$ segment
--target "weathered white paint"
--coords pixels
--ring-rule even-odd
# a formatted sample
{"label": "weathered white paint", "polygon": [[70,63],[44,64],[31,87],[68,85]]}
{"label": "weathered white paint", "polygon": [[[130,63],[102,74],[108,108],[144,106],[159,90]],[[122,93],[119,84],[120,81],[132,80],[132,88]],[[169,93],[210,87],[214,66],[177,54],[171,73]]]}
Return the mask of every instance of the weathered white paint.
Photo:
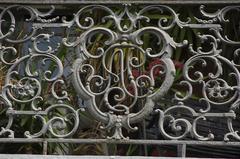
{"label": "weathered white paint", "polygon": [[[148,157],[136,156],[63,156],[45,155],[23,155],[15,154],[17,155],[7,154],[0,154],[0,159],[181,159],[178,157],[152,157],[146,156]],[[193,159],[195,158],[190,158]]]}

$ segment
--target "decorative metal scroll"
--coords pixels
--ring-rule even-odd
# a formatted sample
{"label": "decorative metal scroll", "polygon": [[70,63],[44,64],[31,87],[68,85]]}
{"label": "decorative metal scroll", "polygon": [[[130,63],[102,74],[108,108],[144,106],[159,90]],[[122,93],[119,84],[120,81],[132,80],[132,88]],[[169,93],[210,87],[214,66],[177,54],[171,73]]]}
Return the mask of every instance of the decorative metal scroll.
{"label": "decorative metal scroll", "polygon": [[[32,116],[34,120],[40,122],[41,127],[37,132],[25,131],[24,135],[28,138],[52,137],[63,138],[71,137],[78,131],[80,109],[76,103],[71,103],[68,90],[64,86],[63,76],[64,72],[64,62],[58,55],[59,47],[76,48],[77,56],[72,64],[71,81],[75,93],[82,99],[87,110],[95,119],[103,124],[103,128],[110,132],[108,139],[127,139],[122,130],[135,131],[139,130],[135,125],[154,112],[159,113],[158,130],[165,138],[174,140],[183,139],[190,136],[197,140],[213,140],[215,136],[211,131],[206,135],[200,135],[197,129],[199,123],[210,118],[225,118],[229,129],[222,140],[240,139],[238,131],[234,129],[232,122],[237,117],[236,111],[239,106],[240,73],[238,69],[239,65],[226,57],[222,56],[222,44],[233,45],[236,49],[235,53],[228,52],[238,57],[240,42],[232,40],[224,35],[224,24],[230,23],[226,16],[232,10],[239,10],[240,6],[227,6],[214,13],[206,13],[203,6],[199,7],[202,18],[195,17],[184,22],[179,19],[179,15],[170,7],[163,5],[147,5],[135,11],[135,6],[125,5],[120,10],[103,5],[88,5],[83,7],[76,13],[71,13],[74,17],[70,20],[65,17],[54,16],[54,6],[47,12],[41,12],[34,7],[14,5],[6,7],[1,7],[0,18],[0,53],[1,63],[7,67],[7,72],[0,97],[2,102],[7,109],[8,123],[2,128],[0,135],[15,138],[15,131],[12,127],[14,120],[23,116]],[[188,88],[184,96],[179,92],[173,97],[177,104],[164,109],[158,109],[154,110],[154,106],[159,103],[173,85],[176,75],[175,64],[171,58],[177,47],[189,48],[190,56],[182,68],[183,78],[180,84]],[[206,29],[209,33],[199,33],[196,37],[204,43],[210,44],[211,49],[207,50],[184,40],[178,43],[174,41],[168,30],[176,26],[180,28]],[[61,42],[52,47],[49,43],[56,33],[47,33],[44,29],[49,27],[72,28],[81,31],[74,39],[69,37],[62,37]],[[30,31],[20,38],[16,37],[18,29],[17,23],[20,17],[15,14],[16,12],[28,14],[28,18],[23,20],[31,24]],[[207,106],[198,110],[184,103],[193,96],[196,88],[201,95],[197,100]],[[156,45],[157,50],[145,45],[143,38],[147,34],[158,38]],[[151,18],[149,12],[156,12],[162,16],[155,24]],[[224,112],[213,112],[213,105],[219,107],[227,105],[228,109]],[[31,45],[26,52],[18,52],[17,47],[27,43]],[[156,59],[158,63],[147,69],[147,62]],[[97,45],[93,41],[99,33],[103,40]],[[103,13],[99,20],[94,19],[93,14],[96,11]],[[180,112],[184,112],[194,120],[176,115]],[[97,47],[94,51],[88,48],[93,45]],[[202,72],[203,68],[213,68]],[[170,130],[166,129],[166,125],[170,125]],[[45,44],[45,49],[39,46]],[[171,16],[170,20],[165,15]],[[47,97],[44,93],[48,92]]]}

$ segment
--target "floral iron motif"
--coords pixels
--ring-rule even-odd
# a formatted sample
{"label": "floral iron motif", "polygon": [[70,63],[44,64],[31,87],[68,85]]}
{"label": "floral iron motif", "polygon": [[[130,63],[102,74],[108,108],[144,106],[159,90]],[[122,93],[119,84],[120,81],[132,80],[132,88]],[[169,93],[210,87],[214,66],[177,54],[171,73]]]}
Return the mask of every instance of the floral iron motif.
{"label": "floral iron motif", "polygon": [[[237,46],[240,42],[232,40],[223,34],[224,30],[223,24],[230,22],[226,17],[227,13],[234,10],[239,12],[240,6],[227,6],[214,13],[206,13],[203,6],[199,6],[203,19],[195,17],[195,24],[190,17],[186,22],[181,21],[178,14],[170,7],[163,5],[147,5],[136,11],[129,8],[135,8],[128,4],[119,10],[103,5],[88,5],[81,8],[74,16],[72,20],[59,16],[48,18],[54,11],[54,6],[48,12],[43,13],[33,7],[27,6],[12,5],[1,9],[0,16],[0,58],[2,63],[8,67],[4,85],[1,94],[0,99],[7,109],[8,122],[6,127],[2,128],[0,135],[7,135],[11,138],[15,137],[12,128],[14,118],[19,115],[29,115],[40,121],[42,128],[37,132],[25,131],[24,135],[28,138],[36,138],[44,136],[49,132],[54,137],[63,138],[72,136],[78,129],[80,108],[75,109],[73,105],[69,103],[70,98],[64,84],[63,76],[65,67],[64,62],[57,55],[61,46],[75,48],[77,56],[74,60],[71,71],[72,84],[76,92],[84,102],[89,113],[98,121],[104,124],[102,128],[110,131],[110,139],[127,139],[123,132],[123,127],[129,131],[138,130],[133,125],[141,121],[152,112],[155,105],[169,90],[174,82],[176,71],[174,64],[171,58],[176,47],[187,47],[192,56],[183,64],[183,80],[178,84],[186,86],[188,90],[183,98],[180,92],[175,94],[174,99],[178,103],[164,110],[158,109],[154,112],[160,113],[158,125],[159,130],[165,138],[175,140],[183,139],[190,136],[198,140],[213,140],[215,136],[211,131],[205,136],[198,133],[197,128],[198,122],[209,117],[219,117],[226,118],[229,132],[224,135],[224,140],[229,141],[231,136],[239,141],[240,137],[238,131],[234,129],[233,121],[236,117],[236,110],[239,106],[239,83],[240,75],[238,69],[239,65],[222,55],[221,43]],[[167,31],[175,26],[182,28],[191,28],[205,29],[211,33],[204,34],[200,33],[196,37],[203,42],[211,44],[211,49],[207,51],[203,48],[195,46],[185,40],[179,43],[175,42]],[[44,29],[49,27],[66,28],[75,28],[80,30],[81,34],[74,39],[64,36],[59,44],[53,47],[49,43],[56,34],[43,32]],[[32,25],[29,33],[21,38],[15,37],[17,29],[16,24],[17,19],[13,13],[21,9],[31,17],[24,20]],[[202,97],[199,102],[205,103],[206,107],[198,110],[186,105],[185,101],[192,97],[196,85],[200,85]],[[171,20],[164,17],[158,19],[157,24],[153,25],[151,18],[146,15],[147,12],[158,12],[162,14],[166,12],[171,16]],[[145,42],[142,38],[146,33],[158,39],[156,46],[159,50],[155,50],[150,46],[144,46]],[[44,83],[50,83],[49,94],[54,98],[47,106],[43,104],[47,99],[43,95]],[[95,51],[89,50],[89,46],[93,45],[92,40],[99,34],[104,37],[101,46],[97,45]],[[218,106],[229,105],[228,111],[223,113],[212,113],[212,105]],[[150,68],[148,73],[142,73],[146,68],[147,60],[158,58],[159,63]],[[14,45],[30,43],[31,47],[25,52],[18,52]],[[100,19],[100,24],[91,16],[97,9],[105,13]],[[178,112],[185,112],[192,117],[193,121],[177,116]],[[225,72],[228,68],[228,74],[234,82],[229,82],[222,77]],[[200,72],[210,64],[214,66],[214,70],[206,70],[210,72]],[[16,104],[25,104],[31,106],[24,109],[17,109]],[[157,69],[161,82],[157,81],[154,73]],[[5,21],[9,25],[7,31],[2,29]],[[170,134],[165,128],[166,122],[171,127]],[[61,96],[57,90],[56,86],[61,86]],[[61,115],[54,113],[59,109],[63,111]],[[47,49],[41,49],[40,44],[44,43]],[[240,49],[236,49],[234,56],[238,56]],[[47,67],[51,61],[55,69]],[[103,26],[107,23],[110,27]],[[138,74],[133,73],[138,70]]]}

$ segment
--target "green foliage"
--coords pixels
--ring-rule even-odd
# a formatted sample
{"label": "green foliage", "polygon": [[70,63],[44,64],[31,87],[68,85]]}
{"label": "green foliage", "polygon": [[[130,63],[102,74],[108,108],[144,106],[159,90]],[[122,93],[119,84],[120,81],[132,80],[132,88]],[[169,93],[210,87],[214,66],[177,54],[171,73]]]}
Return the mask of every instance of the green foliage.
{"label": "green foliage", "polygon": [[[61,143],[63,144],[55,143],[48,143],[48,153],[51,154],[70,154],[69,153],[81,155],[87,154],[100,155],[107,155],[111,150],[114,155],[125,155],[129,156],[139,154],[142,150],[136,145],[128,145],[127,148],[112,144],[79,144]],[[184,63],[189,57],[187,48],[177,48],[172,55],[172,59],[176,66],[176,72],[175,83],[170,90],[172,94],[180,91],[184,97],[185,91],[179,87],[179,82],[183,79],[182,74],[182,67]],[[197,37],[197,34],[202,31],[197,29],[181,28],[175,26],[168,30],[168,34],[172,36],[175,41],[180,42],[187,40],[196,48],[202,45],[200,41]],[[79,115],[82,120],[87,122],[91,121],[90,126],[80,130],[77,134],[72,137],[76,138],[101,138],[106,135],[104,131],[99,128],[100,124],[92,119],[92,117],[82,111]],[[34,123],[31,116],[26,116],[19,118],[14,127],[18,129],[16,136],[21,136],[27,129],[31,132],[35,132],[41,128],[41,126]],[[43,148],[41,144],[34,145],[28,144],[16,145],[13,149],[18,153],[41,153]],[[104,45],[106,38],[103,34],[99,34],[95,39],[91,45],[87,48],[91,52],[96,54],[97,46]],[[51,97],[49,97],[49,93],[52,83],[44,82],[42,84],[42,95],[49,100],[48,101],[40,104],[44,107],[51,105]],[[195,23],[196,21],[193,14],[193,10],[184,8],[176,8],[177,11],[181,13],[181,18],[184,19],[191,18],[191,23]],[[157,51],[158,48],[152,44],[157,39],[149,34],[145,34],[142,39],[144,42],[143,46],[145,49],[150,46]],[[69,102],[78,109],[76,94],[73,88],[69,84],[68,91],[71,101]],[[57,54],[58,58],[65,63],[68,52],[68,48],[64,46],[61,46]],[[0,84],[4,86],[4,79],[7,69],[0,63]],[[157,20],[163,17],[161,14],[149,14],[148,17],[151,18],[154,24]],[[114,29],[112,20],[102,24],[96,25],[102,27]],[[234,40],[240,40],[236,29],[231,30],[229,26],[225,33],[234,32]],[[97,71],[102,69],[99,61],[90,61]],[[114,58],[114,67],[116,70],[120,70],[118,61],[120,57],[116,55]],[[20,110],[24,110],[30,107],[28,104],[20,104],[14,103]],[[134,56],[130,49],[124,48],[125,59],[130,56]],[[5,119],[6,108],[1,105],[0,116],[1,119]],[[54,71],[55,67],[53,63],[48,66],[48,70]],[[122,24],[129,26],[130,24],[129,20],[124,20]],[[97,19],[101,13],[97,12],[92,15]],[[56,115],[65,114],[60,110],[56,110]],[[6,121],[2,120],[0,122],[0,126],[6,125]],[[195,100],[199,99],[198,94],[191,96]],[[75,30],[79,35],[84,31],[77,29]],[[145,72],[146,70],[144,67],[138,70],[140,72]],[[165,15],[164,17],[171,20],[172,16]],[[235,20],[232,25],[236,26],[237,21]],[[162,102],[166,105],[170,104],[165,101]],[[46,135],[45,138],[53,137],[49,135]],[[152,61],[146,61],[147,65]],[[21,48],[17,51],[21,53]],[[120,13],[120,10],[115,12]],[[143,56],[138,58],[143,59]],[[110,56],[108,58],[110,62]],[[0,146],[4,147],[4,145]]]}

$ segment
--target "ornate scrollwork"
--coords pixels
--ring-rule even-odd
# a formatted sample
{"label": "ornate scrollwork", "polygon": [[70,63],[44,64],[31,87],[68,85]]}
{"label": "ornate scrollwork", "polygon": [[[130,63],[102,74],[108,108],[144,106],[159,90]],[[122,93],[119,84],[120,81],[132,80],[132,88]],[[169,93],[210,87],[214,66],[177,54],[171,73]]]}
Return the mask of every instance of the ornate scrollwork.
{"label": "ornate scrollwork", "polygon": [[[210,133],[205,137],[201,135],[198,134],[196,129],[197,125],[197,121],[198,123],[200,119],[205,120],[207,120],[206,119],[203,113],[203,115],[198,115],[194,109],[184,105],[180,102],[178,105],[174,106],[172,106],[164,111],[164,112],[160,110],[156,110],[160,113],[159,123],[160,133],[161,131],[162,135],[168,139],[175,139],[173,140],[181,139],[185,138],[189,133],[195,138],[199,140],[210,140],[214,139],[214,135],[211,133]],[[196,117],[193,121],[192,125],[189,120],[182,118],[180,118],[176,119],[172,114],[175,110],[175,112],[180,111],[178,112],[183,112],[188,111],[191,116]],[[170,126],[172,131],[177,134],[169,134],[165,131],[164,126],[164,122],[167,121],[168,121],[169,125]]]}
{"label": "ornate scrollwork", "polygon": [[[64,104],[55,104],[48,107],[41,115],[41,113],[34,115],[34,119],[38,119],[41,121],[42,125],[42,127],[40,131],[36,133],[32,134],[28,131],[27,131],[24,133],[26,137],[30,138],[34,138],[39,137],[46,133],[49,130],[54,137],[60,137],[60,138],[72,136],[76,131],[78,127],[79,124],[78,111],[74,110],[71,106]],[[66,114],[61,114],[61,116],[55,116],[57,115],[52,116],[49,114],[55,110],[61,108],[66,110]],[[74,121],[74,127],[66,133],[68,126],[66,125],[70,123],[67,122],[71,122],[70,119],[73,119]],[[45,117],[43,116],[47,116],[48,117],[48,121]]]}
{"label": "ornate scrollwork", "polygon": [[[27,54],[21,57],[15,57],[10,61],[5,60],[5,55],[11,53],[16,56],[17,52],[14,47],[2,47],[1,54],[1,62],[9,66],[6,76],[4,86],[2,90],[1,99],[8,108],[7,113],[9,120],[6,128],[2,128],[1,134],[9,134],[9,137],[14,137],[14,132],[10,129],[13,123],[14,118],[17,114],[24,115],[31,115],[42,123],[42,129],[37,133],[32,134],[28,131],[25,132],[25,136],[29,138],[40,137],[50,131],[53,136],[58,137],[64,137],[71,136],[76,131],[79,124],[78,110],[74,110],[70,105],[64,104],[64,100],[69,99],[67,92],[62,90],[63,96],[59,96],[56,92],[55,87],[56,83],[64,84],[64,81],[60,79],[63,74],[63,66],[62,62],[54,53],[58,51],[59,45],[54,48],[48,45],[47,49],[39,48],[40,39],[43,41],[50,42],[50,38],[55,34],[39,34],[35,36],[33,34],[26,39],[19,40],[14,42],[23,42],[29,40],[32,42],[32,48],[29,48]],[[57,102],[44,110],[42,103],[45,100],[43,94],[43,81],[48,82],[52,82],[51,94],[55,98]],[[64,109],[66,115],[62,114],[62,116],[52,116],[53,110],[59,110]],[[73,120],[74,125],[71,130],[67,133],[64,131],[70,126],[67,126],[69,120]],[[25,109],[27,110],[21,110],[16,106],[20,104],[25,104],[30,106]],[[36,18],[38,16],[42,17],[49,14],[41,14],[36,12]],[[6,41],[12,42],[7,37],[6,36]],[[30,19],[34,21],[33,14]],[[14,8],[19,6],[13,6],[8,9]],[[37,11],[30,8],[29,11]],[[18,113],[22,111],[27,113]],[[48,66],[52,64],[52,68]],[[6,12],[12,13],[7,10]]]}
{"label": "ornate scrollwork", "polygon": [[[34,20],[44,22],[53,22],[57,20],[59,18],[57,17],[56,17],[52,19],[47,19],[49,20],[43,19],[46,17],[50,15],[51,15],[55,8],[52,6],[51,10],[45,13],[43,13],[34,8],[27,6],[12,5],[5,8],[0,8],[2,10],[0,14],[0,21],[2,22],[0,25],[0,39],[3,40],[3,39],[11,43],[20,43],[24,42],[28,40],[36,34],[36,32],[39,28],[32,27],[32,31],[28,34],[30,35],[26,35],[21,39],[11,39],[10,36],[12,36],[16,29],[16,23],[17,19],[15,18],[13,10],[15,9],[19,11],[25,11],[29,13],[30,18],[26,18],[25,21],[29,22],[33,22]],[[7,32],[3,32],[2,27],[5,21],[9,21],[4,18],[7,16],[9,16],[10,20],[10,25]]]}
{"label": "ornate scrollwork", "polygon": [[[100,8],[106,10],[110,13],[110,16],[103,17],[102,20],[106,21],[106,19],[114,19],[114,23],[117,27],[117,32],[113,31],[107,28],[99,27],[93,27],[93,19],[87,30],[74,42],[67,42],[67,39],[62,39],[66,46],[79,46],[81,51],[80,53],[81,57],[74,62],[73,71],[73,82],[77,91],[83,99],[87,101],[88,105],[88,111],[99,120],[108,125],[104,128],[111,130],[113,128],[116,130],[111,138],[119,139],[123,138],[122,127],[123,127],[129,130],[137,130],[129,125],[135,123],[149,114],[154,105],[154,101],[157,101],[170,87],[174,79],[175,69],[173,63],[170,58],[174,48],[181,45],[174,42],[172,38],[163,30],[171,27],[146,27],[139,29],[136,28],[136,22],[141,19],[150,19],[145,16],[140,15],[149,10],[157,8],[158,10],[166,9],[172,13],[177,17],[170,8],[163,6],[155,6],[144,8],[138,14],[133,14],[128,10],[128,6],[118,15],[104,6],[95,6],[91,9]],[[108,39],[103,43],[107,46],[107,50],[101,47],[96,48],[97,52],[90,52],[86,49],[91,39],[97,33],[107,34]],[[153,52],[150,47],[145,50],[141,47],[145,41],[141,40],[142,35],[149,33],[157,37],[159,42],[160,52]],[[148,74],[144,74],[134,77],[133,70],[144,69],[147,58],[160,58],[161,64],[152,67]],[[156,68],[160,68],[161,72],[165,77],[161,86],[156,91],[156,80],[153,75],[153,73]],[[129,18],[131,23],[129,28],[121,27],[121,23],[119,19],[122,19],[125,15]],[[144,100],[144,107],[138,113],[133,113],[132,110],[140,100]],[[97,59],[101,62],[100,66],[102,74],[90,63],[91,59]],[[119,57],[119,70],[114,69],[114,58]],[[101,96],[103,100],[103,104],[99,105],[97,101]],[[107,110],[104,111],[99,108],[103,105]],[[132,50],[130,53],[123,51],[126,49]],[[186,45],[188,41],[184,41],[182,45]],[[79,11],[77,15],[82,14]],[[78,27],[83,28],[79,24]]]}
{"label": "ornate scrollwork", "polygon": [[[7,67],[7,71],[1,94],[0,99],[7,109],[8,122],[6,127],[1,130],[0,135],[6,134],[10,137],[14,137],[14,132],[11,128],[16,115],[29,115],[33,117],[34,122],[38,122],[41,127],[37,132],[25,131],[24,136],[30,138],[38,138],[44,136],[64,138],[72,136],[77,130],[79,124],[79,108],[75,109],[77,104],[71,102],[70,93],[65,86],[65,71],[65,62],[58,54],[61,47],[76,48],[77,58],[73,57],[71,72],[71,83],[79,97],[83,100],[88,112],[98,121],[105,125],[100,127],[110,132],[109,139],[127,139],[124,130],[133,131],[138,129],[137,124],[152,112],[156,103],[160,103],[163,96],[175,85],[176,77],[176,65],[173,56],[177,47],[188,46],[187,55],[181,71],[182,75],[177,86],[186,87],[186,92],[179,90],[171,94],[175,103],[167,108],[158,108],[159,115],[158,128],[163,137],[174,140],[185,139],[189,137],[199,140],[214,140],[216,135],[209,130],[209,133],[202,135],[197,128],[199,123],[210,118],[226,118],[229,132],[224,136],[224,140],[228,140],[232,137],[239,140],[238,131],[234,129],[233,122],[237,115],[236,110],[239,106],[239,98],[240,74],[238,70],[239,66],[236,59],[239,53],[239,47],[233,51],[234,59],[232,60],[224,56],[223,44],[238,46],[239,41],[234,41],[224,35],[224,24],[230,23],[226,15],[233,10],[239,12],[239,6],[227,6],[213,13],[208,13],[204,10],[204,6],[200,6],[201,17],[188,18],[185,22],[180,20],[179,15],[171,7],[164,5],[150,5],[137,7],[133,10],[131,4],[126,4],[116,9],[106,5],[88,5],[81,8],[73,15],[73,19],[69,20],[69,17],[58,17],[48,18],[54,11],[54,7],[44,14],[34,7],[14,5],[0,8],[0,62]],[[169,30],[176,27],[182,29],[199,29],[201,33],[197,34],[195,38],[203,43],[198,45],[188,44],[188,40],[183,40],[179,43],[175,42]],[[61,35],[61,39],[55,46],[51,45],[51,41],[57,34],[53,32],[48,33],[46,27],[61,27],[72,28],[80,32],[75,38]],[[32,24],[25,35],[18,35],[17,24],[18,20],[15,11],[23,11],[28,17],[23,20]],[[200,109],[186,103],[196,94],[197,101],[203,105]],[[154,37],[153,44],[146,46],[145,36]],[[27,50],[21,51],[15,45],[30,45]],[[224,112],[218,113],[212,111],[216,107],[225,107]],[[162,16],[153,20],[148,13],[155,13]],[[148,67],[149,61],[155,61],[154,66]],[[103,12],[96,18],[94,13],[99,11]],[[17,105],[28,105],[22,109]],[[98,42],[93,41],[98,38]],[[67,54],[63,56],[72,56]],[[190,116],[192,120],[186,117]]]}
{"label": "ornate scrollwork", "polygon": [[[237,42],[232,41],[225,37],[223,38],[219,31],[221,30],[220,25],[216,25],[216,28],[209,28],[210,31],[214,30],[215,35],[203,34],[205,35],[198,34],[198,38],[204,43],[208,42],[212,46],[207,50],[202,48],[201,46],[196,49],[193,49],[193,44],[189,44],[189,51],[194,55],[185,62],[183,69],[184,80],[179,84],[186,84],[188,91],[184,97],[180,97],[181,93],[177,92],[175,95],[175,100],[181,101],[178,105],[172,106],[164,111],[160,110],[159,126],[160,131],[165,138],[172,139],[183,139],[190,136],[199,140],[213,140],[215,135],[212,133],[206,134],[205,137],[198,134],[196,127],[200,119],[207,120],[208,117],[225,117],[228,123],[229,133],[225,134],[224,138],[225,142],[229,140],[229,136],[239,139],[238,133],[233,129],[233,121],[236,117],[235,111],[238,106],[239,90],[239,70],[234,66],[238,65],[221,55],[223,54],[222,49],[220,49],[220,42],[226,42],[235,46]],[[209,14],[203,11],[203,7],[200,8],[202,14],[206,17],[212,19],[207,21],[196,18],[199,23],[212,24],[219,22],[229,22],[224,18],[226,13],[231,10],[238,10],[237,7],[227,7],[220,10],[215,13]],[[206,103],[206,108],[203,109],[199,109],[199,113],[191,107],[184,105],[185,101],[192,97],[194,88],[200,84],[202,88],[202,96],[198,101]],[[211,113],[213,105],[224,106],[228,106],[228,110],[226,114],[216,113]],[[184,117],[184,115],[177,115],[177,111],[191,115],[194,120],[192,122]],[[226,78],[226,70],[228,70],[228,78],[232,77],[234,82],[229,83]],[[166,124],[163,122],[168,122],[171,130],[166,131]],[[238,53],[238,49],[234,53],[237,57]],[[201,68],[215,68],[213,69],[208,69],[204,70]],[[191,23],[187,26],[193,26]]]}

